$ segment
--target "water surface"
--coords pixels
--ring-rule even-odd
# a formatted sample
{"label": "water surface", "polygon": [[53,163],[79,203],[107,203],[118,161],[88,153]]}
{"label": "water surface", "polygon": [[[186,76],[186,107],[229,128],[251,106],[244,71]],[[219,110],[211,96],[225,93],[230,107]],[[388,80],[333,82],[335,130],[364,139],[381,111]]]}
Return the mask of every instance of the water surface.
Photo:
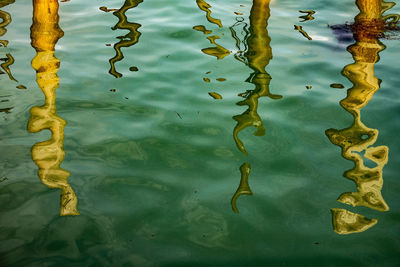
{"label": "water surface", "polygon": [[244,266],[284,265],[289,266],[399,266],[400,232],[398,226],[400,215],[399,190],[399,103],[397,64],[399,44],[395,25],[380,24],[388,14],[399,14],[399,4],[382,14],[388,3],[378,1],[344,1],[329,4],[318,1],[202,1],[149,1],[131,0],[93,1],[73,0],[64,2],[35,0],[31,1],[0,1],[0,40],[7,40],[0,47],[1,66],[0,85],[0,179],[0,264],[5,266]]}

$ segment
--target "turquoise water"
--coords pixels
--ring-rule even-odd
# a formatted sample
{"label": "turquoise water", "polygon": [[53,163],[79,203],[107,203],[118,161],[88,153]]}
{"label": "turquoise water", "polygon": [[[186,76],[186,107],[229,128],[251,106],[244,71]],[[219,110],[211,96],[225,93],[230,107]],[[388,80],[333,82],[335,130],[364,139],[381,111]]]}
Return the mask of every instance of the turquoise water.
{"label": "turquoise water", "polygon": [[[45,115],[57,121],[66,120],[65,128],[56,128],[65,135],[56,148],[41,152],[47,162],[57,162],[70,174],[68,182],[76,196],[78,216],[60,216],[60,189],[52,189],[41,181],[33,145],[51,138],[50,125],[36,132],[28,127],[32,108],[43,105],[46,98],[35,76],[43,70],[30,63],[39,53],[31,46],[32,1],[16,1],[0,8],[13,18],[0,40],[8,40],[8,47],[0,47],[0,58],[12,55],[15,62],[8,67],[14,80],[6,73],[0,75],[0,179],[0,266],[334,266],[398,266],[400,262],[399,148],[400,80],[398,73],[399,42],[395,31],[387,31],[388,38],[369,38],[370,47],[378,47],[380,60],[353,59],[349,44],[363,45],[351,36],[344,40],[328,26],[352,23],[360,11],[351,0],[337,2],[278,0],[269,3],[270,15],[257,9],[259,1],[207,1],[211,6],[210,20],[194,1],[125,1],[133,5],[124,13],[133,30],[114,27],[119,20],[117,15],[98,8],[121,9],[124,0],[98,1],[73,0],[59,3],[59,26],[65,34],[55,44],[55,55],[61,65],[53,69],[60,79],[55,100],[56,115]],[[377,183],[365,189],[381,193],[388,210],[359,205],[355,207],[336,201],[344,192],[357,192],[356,184],[342,175],[355,165],[326,134],[327,129],[342,129],[350,127],[355,119],[350,113],[359,112],[366,129],[358,129],[351,139],[352,143],[371,138],[371,146],[388,152],[387,165],[381,153],[373,159],[356,146],[354,154],[360,155],[366,166],[359,172],[382,172],[383,187]],[[337,233],[331,211],[334,207],[377,220],[375,225],[356,233]],[[359,110],[344,108],[339,103],[356,84],[367,90],[379,86]],[[114,47],[127,33],[127,47],[120,48],[124,57],[114,63],[121,78],[109,73],[111,60],[116,54]],[[249,186],[236,201],[238,213],[233,212],[231,201],[242,178],[243,186],[247,177]],[[238,120],[249,126],[237,134],[245,148],[236,145],[233,133]],[[353,75],[343,69],[354,62],[364,67]],[[313,10],[315,19],[302,21],[300,10]],[[256,32],[257,16],[269,25]],[[192,28],[200,24],[213,33],[204,34]],[[294,25],[302,26],[310,40],[294,29]],[[205,53],[215,46],[221,58]],[[367,58],[376,57],[378,52],[359,52]],[[256,90],[261,83],[269,88],[268,93]],[[398,5],[385,14],[400,14]],[[214,99],[209,92],[218,93],[223,99]],[[219,36],[213,45],[206,37]],[[343,84],[343,89],[329,87],[334,83]],[[49,56],[42,59],[45,63],[55,59]],[[21,84],[27,89],[16,89]]]}

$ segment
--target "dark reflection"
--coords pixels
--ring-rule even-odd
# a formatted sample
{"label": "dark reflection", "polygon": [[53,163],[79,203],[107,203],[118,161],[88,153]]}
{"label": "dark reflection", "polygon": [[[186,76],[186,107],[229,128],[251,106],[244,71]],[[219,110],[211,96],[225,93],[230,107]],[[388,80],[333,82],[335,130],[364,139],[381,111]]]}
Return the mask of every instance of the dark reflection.
{"label": "dark reflection", "polygon": [[[12,80],[18,82],[13,76],[11,72],[10,67],[15,62],[13,57],[11,53],[7,53],[5,58],[1,58],[1,61],[5,61],[4,62],[0,64],[0,68],[1,67],[3,71],[0,72],[0,74],[2,74],[7,73],[8,77]],[[10,24],[12,20],[11,15],[7,12],[0,10],[0,19],[2,20],[0,24],[0,38],[4,35],[5,35],[7,31],[6,27]],[[15,0],[0,0],[0,8],[2,8],[15,2]],[[7,47],[9,43],[8,40],[0,40],[0,47]]]}
{"label": "dark reflection", "polygon": [[[255,88],[239,94],[244,100],[238,102],[237,105],[242,106],[248,106],[247,110],[242,114],[232,117],[237,123],[233,131],[233,136],[238,149],[246,155],[248,154],[243,143],[239,137],[240,131],[252,126],[256,128],[254,135],[259,136],[265,135],[265,129],[261,119],[257,111],[259,98],[267,96],[272,99],[281,99],[282,95],[276,95],[271,93],[269,88],[271,77],[265,69],[272,58],[272,50],[270,45],[271,39],[267,31],[268,21],[270,14],[269,1],[261,0],[253,0],[253,5],[250,12],[250,24],[247,31],[247,24],[240,20],[231,27],[232,36],[234,37],[238,51],[235,55],[235,58],[249,66],[253,71],[246,81],[254,84]],[[244,163],[240,168],[242,176],[239,187],[232,200],[232,208],[235,212],[239,212],[236,206],[236,199],[242,194],[252,194],[247,180],[250,172],[250,163]],[[243,27],[244,37],[242,42],[237,35],[236,27]]]}
{"label": "dark reflection", "polygon": [[[347,92],[347,97],[340,101],[340,105],[353,116],[353,124],[349,127],[341,130],[333,129],[326,130],[326,134],[332,143],[341,147],[343,157],[354,162],[354,167],[344,173],[345,178],[353,180],[357,187],[357,192],[346,192],[339,196],[338,201],[342,203],[354,206],[362,206],[381,211],[386,211],[390,209],[382,197],[381,191],[383,184],[382,170],[388,161],[388,154],[389,148],[385,146],[373,146],[377,139],[379,130],[366,127],[361,120],[361,110],[371,99],[380,86],[380,80],[374,75],[374,64],[379,61],[379,53],[386,48],[378,39],[383,36],[390,20],[397,15],[381,15],[389,8],[395,4],[376,0],[356,0],[360,13],[355,17],[355,21],[351,28],[356,42],[347,48],[352,55],[355,62],[344,67],[342,73],[353,85]],[[342,209],[332,209],[333,228],[338,234],[350,234],[365,231],[377,223],[378,219],[368,219],[361,215]]]}
{"label": "dark reflection", "polygon": [[56,114],[56,90],[59,85],[59,79],[57,72],[60,66],[60,62],[54,55],[56,42],[63,36],[63,32],[59,27],[58,4],[58,0],[33,0],[33,23],[31,27],[31,45],[37,52],[32,61],[32,66],[36,71],[37,83],[45,97],[45,104],[41,106],[35,106],[30,111],[31,115],[27,127],[29,132],[35,133],[47,129],[51,131],[51,137],[49,140],[37,143],[32,147],[31,152],[33,160],[39,168],[38,175],[42,182],[44,184],[50,188],[56,188],[61,189],[60,215],[78,215],[77,204],[77,198],[73,190],[67,180],[70,175],[70,173],[60,167],[65,155],[63,147],[65,121]]}
{"label": "dark reflection", "polygon": [[[216,57],[218,60],[222,59],[230,54],[230,51],[225,48],[214,41],[221,38],[217,35],[212,35],[214,36],[210,36],[206,37],[209,41],[212,44],[216,46],[212,47],[208,47],[201,50],[203,53],[212,56]],[[206,12],[206,17],[209,22],[217,25],[222,28],[222,24],[220,20],[215,18],[211,17],[211,13],[212,13],[210,9],[212,7],[208,3],[203,0],[196,0],[196,2],[198,6],[201,10]],[[193,27],[194,30],[202,32],[207,35],[212,33],[212,30],[208,30],[204,25],[197,25]]]}
{"label": "dark reflection", "polygon": [[142,25],[137,23],[132,23],[128,21],[125,13],[129,10],[139,5],[144,0],[126,0],[123,6],[118,10],[112,13],[119,19],[117,24],[111,30],[121,29],[130,31],[126,35],[116,37],[121,40],[113,46],[116,53],[114,57],[109,60],[111,68],[110,67],[109,73],[113,75],[114,77],[119,78],[123,76],[122,74],[117,71],[116,72],[115,63],[122,60],[124,56],[121,50],[122,47],[129,47],[136,44],[139,40],[141,34],[138,30]]}

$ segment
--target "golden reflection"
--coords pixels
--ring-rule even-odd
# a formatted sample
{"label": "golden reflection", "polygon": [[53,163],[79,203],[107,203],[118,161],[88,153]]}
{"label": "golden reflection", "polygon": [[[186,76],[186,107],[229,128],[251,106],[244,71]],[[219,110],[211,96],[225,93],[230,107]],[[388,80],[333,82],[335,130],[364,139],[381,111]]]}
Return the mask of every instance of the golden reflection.
{"label": "golden reflection", "polygon": [[[230,54],[231,52],[222,46],[218,44],[217,44],[215,40],[220,39],[220,37],[216,35],[206,37],[210,42],[211,44],[215,45],[214,47],[210,47],[202,49],[201,50],[203,53],[217,58],[217,60],[222,59]],[[210,9],[211,5],[210,5],[203,0],[196,0],[196,2],[198,6],[201,10],[206,12],[206,17],[209,22],[217,25],[222,28],[222,24],[220,20],[215,18],[211,17],[211,13],[212,13]],[[208,30],[204,25],[197,25],[192,28],[197,31],[203,32],[203,34],[207,35],[212,33],[212,30]]]}
{"label": "golden reflection", "polygon": [[313,40],[312,39],[302,28],[302,26],[296,25],[294,25],[294,29],[300,32],[303,36],[309,40]]}
{"label": "golden reflection", "polygon": [[[270,0],[253,0],[253,4],[250,13],[250,25],[247,31],[247,24],[240,20],[231,27],[231,33],[235,40],[238,51],[235,55],[235,58],[249,66],[254,71],[246,81],[255,84],[255,89],[244,92],[238,95],[246,98],[236,104],[242,106],[248,106],[248,108],[244,113],[232,117],[237,123],[233,131],[233,136],[238,149],[246,155],[248,154],[243,143],[239,137],[239,132],[251,126],[256,128],[254,135],[259,136],[265,135],[265,129],[261,119],[257,111],[259,98],[267,96],[272,99],[281,99],[282,95],[276,95],[271,93],[269,88],[271,77],[265,70],[267,66],[272,58],[272,50],[270,45],[271,39],[269,36],[267,28],[270,15],[270,7],[269,9]],[[250,164],[245,163],[240,167],[241,175],[241,181],[239,187],[232,200],[232,208],[234,212],[238,212],[236,205],[236,199],[242,194],[252,194],[248,182],[248,177],[250,173]],[[237,36],[235,27],[242,25],[245,35],[243,42]],[[242,43],[244,46],[244,52],[241,48]]]}
{"label": "golden reflection", "polygon": [[344,209],[333,208],[331,210],[333,221],[333,226],[336,233],[340,234],[344,234],[357,233],[365,231],[373,226],[377,223],[377,219],[369,219],[359,214],[348,211]]}
{"label": "golden reflection", "polygon": [[239,213],[236,203],[237,200],[240,195],[251,195],[253,194],[248,183],[248,178],[250,174],[251,166],[249,163],[244,163],[239,167],[241,174],[241,178],[239,186],[237,190],[232,198],[231,203],[232,208],[235,213]]}
{"label": "golden reflection", "polygon": [[71,215],[78,215],[77,204],[77,198],[73,190],[67,180],[70,175],[70,173],[60,167],[65,155],[63,147],[65,121],[56,114],[56,90],[59,85],[59,79],[57,72],[60,66],[60,61],[54,56],[55,46],[58,40],[63,36],[63,32],[59,27],[58,4],[58,0],[33,0],[33,23],[31,27],[31,44],[37,53],[32,62],[32,66],[36,71],[36,80],[45,97],[45,104],[41,106],[35,106],[30,111],[31,115],[28,124],[28,131],[33,133],[48,129],[51,133],[51,137],[49,140],[37,143],[32,147],[31,152],[33,160],[39,168],[38,175],[42,183],[51,188],[57,188],[61,189],[60,216]]}
{"label": "golden reflection", "polygon": [[201,25],[197,25],[192,28],[197,31],[203,32],[203,34],[209,34],[213,32],[211,30],[207,30],[205,26]]}
{"label": "golden reflection", "polygon": [[225,57],[230,54],[230,51],[219,45],[215,42],[216,39],[220,39],[220,37],[215,35],[214,36],[210,36],[206,38],[211,42],[209,43],[216,45],[215,47],[211,47],[202,49],[201,51],[206,54],[209,55],[217,57],[217,59],[221,59]]}
{"label": "golden reflection", "polygon": [[220,27],[222,27],[222,24],[220,20],[215,18],[212,18],[211,15],[212,12],[211,11],[209,8],[212,6],[208,4],[208,3],[203,0],[196,0],[196,2],[199,8],[204,11],[206,12],[206,17],[209,22],[218,25]]}
{"label": "golden reflection", "polygon": [[[351,45],[347,49],[352,55],[355,62],[344,67],[342,74],[349,79],[354,86],[347,91],[347,97],[340,101],[340,105],[353,116],[354,122],[350,127],[342,130],[330,129],[326,130],[326,134],[332,143],[341,147],[343,157],[354,162],[354,167],[344,173],[345,177],[355,182],[358,192],[346,192],[339,196],[338,201],[342,203],[354,206],[363,206],[380,211],[386,211],[390,209],[382,197],[381,191],[383,183],[382,171],[388,160],[389,147],[385,146],[373,146],[378,136],[378,130],[366,127],[361,120],[361,110],[371,99],[380,86],[380,80],[374,75],[374,64],[379,61],[379,52],[386,48],[378,39],[384,32],[387,18],[397,17],[393,15],[383,16],[383,13],[395,4],[378,0],[356,0],[360,12],[355,18],[355,22],[352,26],[353,35],[356,43]],[[376,224],[378,219],[369,220],[359,214],[349,212],[343,209],[332,209],[333,228],[338,234],[350,234],[364,231]]]}
{"label": "golden reflection", "polygon": [[300,21],[301,22],[312,20],[316,19],[311,15],[315,14],[315,11],[311,10],[299,10],[300,13],[306,14],[307,15],[300,16],[298,17],[304,20]]}
{"label": "golden reflection", "polygon": [[[4,35],[5,35],[7,31],[6,27],[10,24],[12,20],[11,15],[7,12],[0,10],[0,19],[2,20],[0,24],[0,38]],[[13,76],[11,72],[9,67],[15,62],[13,56],[9,53],[6,54],[5,62],[1,64],[0,65],[0,66],[7,74],[10,79],[14,81],[18,82]],[[2,8],[15,2],[15,0],[0,0],[0,8]],[[7,47],[9,42],[7,41],[9,40],[0,40],[1,47]]]}
{"label": "golden reflection", "polygon": [[[12,20],[11,17],[11,15],[9,13],[2,10],[0,10],[0,18],[2,21],[0,24],[0,37],[4,35],[7,31],[6,26],[10,24]],[[6,6],[15,2],[15,0],[0,0],[0,8],[2,8]],[[7,46],[8,41],[2,42],[3,46]]]}
{"label": "golden reflection", "polygon": [[116,37],[121,40],[113,46],[116,53],[116,55],[112,58],[109,61],[111,67],[109,71],[114,77],[119,78],[123,76],[122,74],[117,71],[116,72],[115,63],[122,60],[124,56],[121,50],[122,47],[129,47],[136,44],[139,40],[141,34],[138,30],[141,26],[141,24],[128,22],[127,18],[125,13],[129,10],[139,5],[144,0],[126,0],[122,7],[118,10],[112,13],[119,19],[117,24],[111,30],[122,29],[130,31],[126,35]]}
{"label": "golden reflection", "polygon": [[273,99],[279,99],[283,96],[270,93],[269,86],[271,78],[265,69],[272,57],[272,50],[270,44],[271,39],[270,38],[267,31],[268,19],[270,15],[269,0],[254,0],[250,15],[250,20],[249,35],[246,40],[247,47],[247,51],[244,52],[245,63],[254,71],[246,81],[255,84],[255,89],[239,94],[246,99],[244,99],[236,104],[242,106],[246,105],[248,108],[243,114],[232,117],[238,122],[233,131],[234,139],[238,149],[247,155],[247,152],[242,141],[238,137],[240,131],[241,131],[248,127],[252,126],[256,128],[256,132],[254,134],[257,136],[262,136],[266,133],[262,121],[257,112],[258,106],[258,98],[267,96]]}

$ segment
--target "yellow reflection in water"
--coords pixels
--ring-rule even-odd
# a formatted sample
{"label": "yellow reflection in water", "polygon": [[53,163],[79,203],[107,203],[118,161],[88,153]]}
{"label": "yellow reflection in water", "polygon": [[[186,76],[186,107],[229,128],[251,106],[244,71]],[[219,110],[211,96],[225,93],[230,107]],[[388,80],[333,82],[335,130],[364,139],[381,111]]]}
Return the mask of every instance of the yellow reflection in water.
{"label": "yellow reflection in water", "polygon": [[[214,47],[210,47],[202,49],[201,50],[203,53],[212,56],[216,57],[218,60],[222,59],[230,54],[230,51],[218,44],[217,44],[215,40],[220,39],[220,37],[216,35],[206,37],[210,42],[211,44],[215,45]],[[208,3],[203,0],[196,0],[198,7],[202,10],[206,12],[206,17],[209,22],[217,25],[222,28],[222,24],[220,20],[215,18],[211,17],[211,13],[212,13],[210,9],[211,5],[208,4]],[[194,30],[202,32],[207,35],[212,33],[212,30],[208,30],[204,25],[197,25],[193,27]]]}
{"label": "yellow reflection in water", "polygon": [[225,57],[230,54],[230,51],[219,45],[215,42],[216,39],[220,39],[220,37],[215,35],[214,36],[210,36],[206,38],[211,42],[209,43],[216,45],[215,47],[211,47],[202,49],[201,51],[206,54],[209,55],[217,57],[217,59],[221,59]]}
{"label": "yellow reflection in water", "polygon": [[[374,64],[379,61],[379,52],[386,48],[378,39],[385,29],[385,20],[389,16],[382,16],[383,12],[394,5],[378,0],[356,0],[360,12],[355,18],[355,22],[352,28],[356,43],[349,46],[348,50],[352,55],[355,62],[344,67],[342,74],[350,80],[353,85],[347,92],[347,97],[340,101],[341,106],[353,116],[354,122],[350,127],[342,130],[330,129],[326,130],[326,134],[332,143],[341,147],[343,157],[354,162],[354,168],[345,172],[343,176],[355,182],[358,192],[346,192],[339,196],[337,201],[354,206],[363,206],[380,211],[386,211],[390,209],[382,197],[381,191],[383,184],[382,171],[388,160],[389,147],[385,146],[373,146],[377,139],[379,130],[366,127],[361,120],[361,110],[371,99],[380,86],[380,81],[374,75]],[[343,209],[332,209],[333,228],[338,234],[347,234],[365,231],[377,223],[377,219],[369,220],[359,214],[353,213]],[[371,164],[375,166],[366,166]]]}
{"label": "yellow reflection in water", "polygon": [[139,5],[144,0],[126,0],[123,6],[118,10],[112,13],[119,19],[117,24],[111,29],[113,30],[120,29],[124,29],[130,31],[126,35],[116,37],[121,40],[113,46],[116,53],[114,57],[109,60],[111,68],[110,67],[109,73],[118,78],[122,77],[122,74],[117,71],[116,72],[115,63],[122,60],[124,56],[121,50],[122,47],[129,47],[136,44],[139,40],[141,34],[138,30],[141,26],[141,24],[128,22],[127,18],[125,13],[129,10]]}
{"label": "yellow reflection in water", "polygon": [[[271,76],[267,73],[265,69],[272,58],[272,50],[270,45],[271,39],[269,36],[267,28],[270,15],[269,0],[253,0],[253,4],[250,13],[250,23],[249,30],[247,31],[245,22],[243,32],[246,32],[244,44],[245,52],[240,49],[241,42],[237,36],[235,29],[231,27],[232,36],[235,38],[237,47],[239,51],[235,57],[249,66],[254,71],[247,80],[255,85],[255,89],[238,94],[246,99],[237,103],[237,105],[244,106],[248,106],[248,109],[242,114],[232,117],[237,123],[233,131],[233,136],[238,149],[246,155],[248,154],[243,143],[239,138],[239,132],[251,126],[256,128],[254,135],[259,136],[265,135],[265,129],[261,119],[257,111],[259,98],[267,96],[273,99],[279,99],[283,96],[279,95],[271,94],[269,87],[271,79]],[[250,171],[250,164],[245,163],[240,167],[241,175],[241,181],[239,187],[232,200],[232,209],[236,212],[238,212],[235,202],[239,195],[244,194],[252,194],[248,182],[248,178]],[[235,27],[241,23],[234,25]]]}
{"label": "yellow reflection in water", "polygon": [[199,8],[204,11],[206,12],[206,17],[208,21],[219,26],[220,27],[222,27],[222,24],[220,20],[215,18],[213,18],[211,17],[211,13],[212,13],[210,9],[211,5],[210,5],[206,2],[203,0],[196,0],[196,2]]}
{"label": "yellow reflection in water", "polygon": [[[6,34],[7,30],[6,27],[10,24],[12,20],[11,16],[8,12],[1,10],[0,11],[0,19],[2,20],[0,24],[0,37],[1,37]],[[18,82],[13,76],[9,67],[15,62],[13,57],[11,53],[7,53],[6,58],[4,63],[0,64],[0,66],[7,74],[10,79],[14,81]],[[15,2],[15,0],[0,0],[0,8],[2,8],[6,6]],[[9,40],[0,40],[0,47],[7,47],[9,42],[7,41]]]}
{"label": "yellow reflection in water", "polygon": [[33,146],[31,152],[33,160],[39,168],[38,175],[43,184],[51,188],[56,188],[61,189],[60,215],[78,215],[77,204],[77,198],[73,190],[67,180],[70,175],[70,173],[60,167],[65,155],[63,147],[65,121],[56,114],[56,90],[59,85],[59,78],[57,74],[61,62],[54,55],[55,45],[59,39],[63,36],[63,32],[59,27],[58,4],[58,0],[33,0],[33,23],[31,27],[31,44],[37,53],[32,62],[32,66],[36,71],[37,83],[45,97],[45,104],[41,106],[35,106],[30,111],[31,115],[28,124],[28,131],[34,133],[47,129],[51,131],[51,137],[49,140],[37,143]]}

